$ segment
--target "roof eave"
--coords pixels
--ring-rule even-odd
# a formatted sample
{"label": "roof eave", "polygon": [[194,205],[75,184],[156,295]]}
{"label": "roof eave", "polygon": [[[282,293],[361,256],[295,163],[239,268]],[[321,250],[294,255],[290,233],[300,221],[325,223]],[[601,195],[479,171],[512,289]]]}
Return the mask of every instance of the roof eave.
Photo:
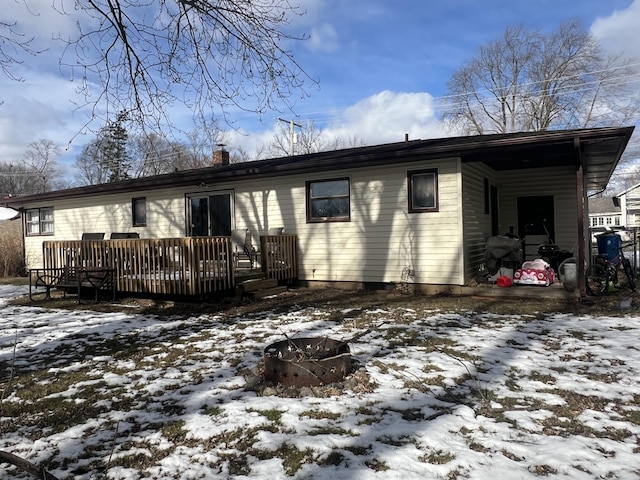
{"label": "roof eave", "polygon": [[521,132],[517,134],[487,135],[472,137],[453,137],[437,139],[408,141],[368,147],[358,147],[349,149],[226,165],[183,171],[107,184],[88,186],[5,199],[4,205],[19,207],[27,203],[93,196],[146,191],[161,188],[195,186],[205,183],[210,185],[240,179],[261,178],[389,164],[394,161],[413,161],[419,159],[462,157],[473,152],[488,152],[505,149],[525,149],[534,145],[549,147],[579,140],[587,144],[614,138],[618,143],[617,152],[604,163],[602,172],[591,172],[588,164],[586,187],[591,190],[606,186],[625,149],[635,127],[607,127],[588,129],[539,132]]}

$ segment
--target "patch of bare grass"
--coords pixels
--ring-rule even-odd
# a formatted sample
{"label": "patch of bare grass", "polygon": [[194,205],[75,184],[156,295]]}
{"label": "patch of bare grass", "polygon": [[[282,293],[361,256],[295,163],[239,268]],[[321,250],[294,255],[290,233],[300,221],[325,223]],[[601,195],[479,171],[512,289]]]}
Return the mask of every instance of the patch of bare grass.
{"label": "patch of bare grass", "polygon": [[427,463],[438,465],[442,465],[450,462],[455,459],[455,455],[449,452],[442,450],[436,450],[424,455],[420,457],[420,461]]}
{"label": "patch of bare grass", "polygon": [[326,410],[306,410],[300,413],[300,417],[306,417],[314,419],[324,419],[335,420],[340,418],[341,414],[335,412],[331,412]]}

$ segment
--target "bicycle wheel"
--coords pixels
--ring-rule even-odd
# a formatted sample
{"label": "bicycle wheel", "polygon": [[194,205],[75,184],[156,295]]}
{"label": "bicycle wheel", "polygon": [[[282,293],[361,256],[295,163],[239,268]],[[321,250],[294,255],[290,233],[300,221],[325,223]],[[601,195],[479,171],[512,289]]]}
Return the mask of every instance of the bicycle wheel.
{"label": "bicycle wheel", "polygon": [[636,286],[633,269],[629,260],[623,257],[622,263],[624,272],[626,276],[629,289],[635,292],[636,290]]}
{"label": "bicycle wheel", "polygon": [[588,294],[594,296],[602,295],[607,292],[608,284],[607,271],[603,266],[596,264],[591,264],[586,271],[586,289]]}

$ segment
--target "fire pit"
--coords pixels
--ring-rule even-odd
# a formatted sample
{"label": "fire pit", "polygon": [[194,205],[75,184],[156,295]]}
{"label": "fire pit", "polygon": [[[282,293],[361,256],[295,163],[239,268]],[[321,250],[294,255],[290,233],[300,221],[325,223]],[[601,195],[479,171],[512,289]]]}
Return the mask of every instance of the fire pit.
{"label": "fire pit", "polygon": [[271,344],[264,349],[264,374],[266,380],[276,382],[286,386],[302,387],[307,386],[318,386],[342,381],[350,373],[351,363],[351,358],[348,344],[342,341],[319,337],[299,338],[288,339]]}

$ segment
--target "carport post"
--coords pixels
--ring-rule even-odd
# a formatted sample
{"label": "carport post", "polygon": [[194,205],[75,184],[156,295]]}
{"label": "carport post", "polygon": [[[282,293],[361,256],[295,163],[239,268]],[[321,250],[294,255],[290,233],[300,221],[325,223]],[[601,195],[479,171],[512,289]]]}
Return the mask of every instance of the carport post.
{"label": "carport post", "polygon": [[580,137],[574,137],[574,152],[577,162],[576,183],[577,181],[577,203],[578,223],[577,227],[578,235],[578,256],[577,265],[578,285],[580,296],[586,296],[585,267],[585,216],[586,194],[584,184],[584,160],[582,156]]}

